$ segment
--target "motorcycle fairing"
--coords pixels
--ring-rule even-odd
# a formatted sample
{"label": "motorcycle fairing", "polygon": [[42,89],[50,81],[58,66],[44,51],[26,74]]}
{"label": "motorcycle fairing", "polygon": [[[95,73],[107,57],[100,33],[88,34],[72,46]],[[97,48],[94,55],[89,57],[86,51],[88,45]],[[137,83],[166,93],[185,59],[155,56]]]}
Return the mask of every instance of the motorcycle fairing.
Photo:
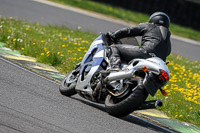
{"label": "motorcycle fairing", "polygon": [[90,85],[90,81],[92,77],[96,72],[106,68],[107,64],[107,63],[104,59],[104,48],[103,35],[101,35],[93,41],[90,47],[84,57],[81,63],[81,66],[80,75],[77,82],[76,89],[77,90],[84,92],[92,96],[92,91],[93,91]]}
{"label": "motorcycle fairing", "polygon": [[168,76],[169,74],[169,70],[165,62],[159,58],[157,57],[150,57],[152,58],[144,59],[134,59],[131,64],[133,64],[127,67],[130,69],[131,69],[133,65],[134,66],[133,69],[138,70],[142,69],[143,66],[146,66],[148,68],[149,72],[150,73],[146,73],[143,83],[143,84],[145,88],[151,96],[154,96],[158,89],[162,86],[164,85],[161,83],[158,82],[160,81],[155,81],[155,79],[157,79],[154,74],[159,75],[161,69],[167,72]]}

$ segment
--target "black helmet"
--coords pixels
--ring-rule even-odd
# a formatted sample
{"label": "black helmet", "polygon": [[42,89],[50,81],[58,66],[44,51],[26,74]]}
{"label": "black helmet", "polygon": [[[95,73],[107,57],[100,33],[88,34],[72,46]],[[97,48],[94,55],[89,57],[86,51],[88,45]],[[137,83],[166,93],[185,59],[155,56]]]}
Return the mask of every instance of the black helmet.
{"label": "black helmet", "polygon": [[164,26],[164,27],[169,28],[170,23],[170,19],[168,15],[166,13],[162,12],[156,12],[152,14],[149,19],[149,22],[152,23]]}

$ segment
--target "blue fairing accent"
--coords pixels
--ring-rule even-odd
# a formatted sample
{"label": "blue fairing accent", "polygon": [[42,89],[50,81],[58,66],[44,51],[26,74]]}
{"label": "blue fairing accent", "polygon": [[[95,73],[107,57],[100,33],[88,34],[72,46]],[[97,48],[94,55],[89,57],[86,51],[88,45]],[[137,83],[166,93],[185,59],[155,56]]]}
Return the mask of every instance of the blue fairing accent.
{"label": "blue fairing accent", "polygon": [[101,64],[104,58],[102,57],[97,57],[99,58],[94,58],[92,62],[92,66],[96,66]]}
{"label": "blue fairing accent", "polygon": [[[90,56],[95,49],[97,49],[95,53],[97,53],[102,50],[104,50],[103,43],[98,43],[100,44],[91,45],[89,49],[88,50],[88,51],[85,55],[82,61],[82,65],[80,66],[82,66],[81,70],[81,74],[82,74],[85,67],[85,66],[90,65],[92,65],[92,67],[97,66],[101,64],[104,58],[102,57],[97,57],[93,58],[92,56],[92,60],[89,62],[86,60],[91,57]],[[92,42],[94,42],[100,40],[102,40],[102,35],[98,37]]]}

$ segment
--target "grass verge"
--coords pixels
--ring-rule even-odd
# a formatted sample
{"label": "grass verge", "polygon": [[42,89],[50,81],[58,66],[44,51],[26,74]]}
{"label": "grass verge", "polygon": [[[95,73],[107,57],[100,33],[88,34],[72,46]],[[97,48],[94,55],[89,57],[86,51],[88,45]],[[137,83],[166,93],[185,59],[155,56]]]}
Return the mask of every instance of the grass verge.
{"label": "grass verge", "polygon": [[[27,22],[20,21],[9,18],[11,19],[0,18],[0,42],[6,43],[9,48],[18,50],[23,54],[29,56],[35,57],[39,62],[45,63],[53,66],[57,68],[60,72],[64,72],[66,73],[73,69],[76,64],[81,61],[83,56],[87,50],[90,44],[96,37],[96,35],[90,33],[77,30],[72,30],[65,27],[50,26],[44,26],[37,24],[31,24]],[[200,63],[196,61],[195,62],[185,59],[180,56],[170,55],[168,59],[170,63],[168,64],[170,71],[170,81],[164,88],[168,93],[167,97],[162,96],[159,91],[154,98],[150,97],[147,99],[163,99],[164,105],[161,110],[171,117],[179,120],[192,123],[200,127],[200,67]]]}
{"label": "grass verge", "polygon": [[[101,3],[96,2],[89,0],[50,0],[58,3],[65,4],[80,8],[85,9],[91,11],[97,12],[103,14],[117,18],[127,21],[129,21],[137,24],[143,22],[147,22],[149,18],[149,15],[143,13],[130,11],[131,10],[126,10],[121,8],[108,5]],[[170,30],[172,33],[172,34],[195,40],[200,41],[200,31],[199,31],[189,28],[177,25],[172,23],[170,26]]]}

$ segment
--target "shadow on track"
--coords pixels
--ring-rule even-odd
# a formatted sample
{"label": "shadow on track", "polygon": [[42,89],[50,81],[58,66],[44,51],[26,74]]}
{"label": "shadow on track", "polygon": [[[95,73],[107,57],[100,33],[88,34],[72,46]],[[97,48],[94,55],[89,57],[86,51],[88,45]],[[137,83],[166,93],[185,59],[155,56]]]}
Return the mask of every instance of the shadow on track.
{"label": "shadow on track", "polygon": [[[145,128],[147,128],[154,131],[158,132],[169,133],[175,132],[176,131],[172,131],[168,129],[158,126],[150,122],[147,122],[147,121],[140,118],[136,116],[132,115],[127,115],[127,116],[119,118],[117,118],[134,124],[135,124]],[[100,105],[92,102],[90,101],[85,100],[85,99],[73,97],[69,97],[75,100],[79,101],[85,104],[93,107],[104,112],[106,112],[105,107],[101,105],[104,105],[102,104]]]}

